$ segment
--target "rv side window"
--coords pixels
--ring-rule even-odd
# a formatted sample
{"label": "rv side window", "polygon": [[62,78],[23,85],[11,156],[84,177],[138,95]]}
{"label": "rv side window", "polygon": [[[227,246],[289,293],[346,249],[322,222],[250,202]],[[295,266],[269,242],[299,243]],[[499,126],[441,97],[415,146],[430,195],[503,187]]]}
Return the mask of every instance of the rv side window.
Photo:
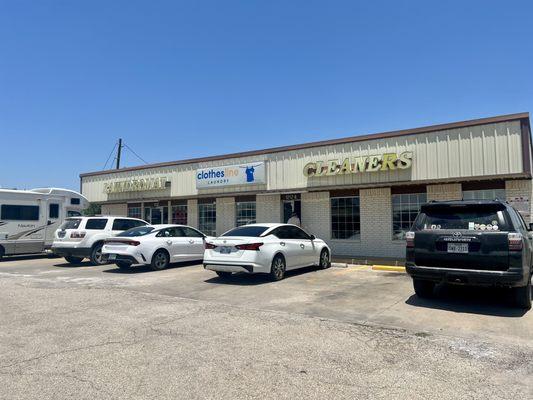
{"label": "rv side window", "polygon": [[86,222],[85,229],[100,230],[104,230],[107,224],[108,219],[88,219]]}
{"label": "rv side window", "polygon": [[3,220],[30,220],[35,221],[39,220],[39,206],[17,205],[1,205],[1,214],[0,218]]}
{"label": "rv side window", "polygon": [[80,205],[80,199],[78,198],[71,198],[70,203],[72,205]]}
{"label": "rv side window", "polygon": [[55,219],[59,218],[59,204],[50,204],[49,207],[49,218],[53,218]]}

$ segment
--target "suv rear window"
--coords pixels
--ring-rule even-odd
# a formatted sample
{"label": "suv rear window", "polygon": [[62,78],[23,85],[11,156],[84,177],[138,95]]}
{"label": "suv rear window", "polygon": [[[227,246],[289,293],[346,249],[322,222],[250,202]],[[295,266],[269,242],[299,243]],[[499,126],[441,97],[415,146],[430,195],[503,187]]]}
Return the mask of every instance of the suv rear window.
{"label": "suv rear window", "polygon": [[79,227],[81,220],[82,219],[77,218],[75,219],[65,219],[65,220],[62,225],[58,228],[62,230],[71,229],[76,229]]}
{"label": "suv rear window", "polygon": [[145,225],[147,224],[141,221],[130,219],[115,219],[113,223],[112,230],[115,231],[124,231],[140,226]]}
{"label": "suv rear window", "polygon": [[258,237],[268,229],[268,227],[260,226],[242,226],[244,227],[239,227],[231,230],[223,234],[222,236],[235,236],[254,237]]}
{"label": "suv rear window", "polygon": [[85,229],[98,230],[104,230],[108,220],[106,219],[88,219],[86,222]]}
{"label": "suv rear window", "polygon": [[501,206],[495,205],[477,205],[437,206],[423,207],[415,222],[414,227],[415,230],[454,229],[465,230],[488,231],[506,231],[513,230],[506,211]]}

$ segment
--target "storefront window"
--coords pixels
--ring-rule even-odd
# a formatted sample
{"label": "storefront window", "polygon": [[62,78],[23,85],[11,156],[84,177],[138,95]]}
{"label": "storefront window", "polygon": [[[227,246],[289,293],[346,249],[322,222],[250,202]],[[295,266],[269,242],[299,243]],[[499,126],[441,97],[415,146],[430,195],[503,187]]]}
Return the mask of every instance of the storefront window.
{"label": "storefront window", "polygon": [[216,203],[202,203],[198,204],[198,226],[200,231],[209,236],[216,236]]}
{"label": "storefront window", "polygon": [[181,205],[173,205],[172,208],[172,223],[175,224],[187,225],[187,207],[186,203]]}
{"label": "storefront window", "polygon": [[463,199],[466,200],[495,200],[493,199],[506,200],[506,194],[505,189],[483,189],[481,190],[467,190],[463,191]]}
{"label": "storefront window", "polygon": [[405,234],[411,227],[420,210],[421,205],[427,202],[427,197],[426,193],[409,193],[405,194],[392,194],[392,211],[393,215],[392,218],[393,240],[402,240],[405,238]]}
{"label": "storefront window", "polygon": [[141,204],[139,203],[137,204],[128,204],[128,207],[127,216],[131,218],[137,218],[142,219],[142,213]]}
{"label": "storefront window", "polygon": [[247,201],[245,202],[236,202],[236,226],[240,226],[255,223],[256,221],[256,201]]}
{"label": "storefront window", "polygon": [[331,219],[332,239],[359,240],[360,238],[360,200],[358,196],[354,197],[347,197],[331,198]]}

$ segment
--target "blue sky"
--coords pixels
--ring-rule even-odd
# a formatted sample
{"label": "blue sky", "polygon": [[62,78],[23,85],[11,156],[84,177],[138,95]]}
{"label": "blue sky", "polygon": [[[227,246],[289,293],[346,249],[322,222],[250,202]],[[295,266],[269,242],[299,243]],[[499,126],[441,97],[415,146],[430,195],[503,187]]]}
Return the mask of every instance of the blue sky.
{"label": "blue sky", "polygon": [[[78,189],[80,172],[101,170],[118,136],[148,162],[168,161],[398,129],[533,110],[533,2],[529,1],[267,1],[58,1],[0,0],[0,134],[2,146],[0,181],[2,187],[58,186]],[[143,164],[127,150],[124,157],[124,166]]]}

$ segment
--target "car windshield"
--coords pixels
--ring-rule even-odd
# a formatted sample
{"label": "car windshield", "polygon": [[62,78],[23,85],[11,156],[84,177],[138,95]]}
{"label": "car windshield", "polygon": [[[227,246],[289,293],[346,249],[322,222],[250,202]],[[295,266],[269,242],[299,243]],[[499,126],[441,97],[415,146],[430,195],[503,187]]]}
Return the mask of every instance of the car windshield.
{"label": "car windshield", "polygon": [[154,228],[153,227],[145,226],[140,226],[142,227],[138,227],[132,228],[121,233],[116,236],[123,237],[134,237],[143,236],[148,234],[154,230]]}
{"label": "car windshield", "polygon": [[482,231],[508,231],[510,227],[505,211],[499,208],[476,205],[477,206],[449,207],[429,207],[423,210],[417,218],[415,224],[415,230],[421,230],[450,229],[458,229]]}
{"label": "car windshield", "polygon": [[82,220],[78,218],[74,219],[66,219],[60,227],[59,229],[63,230],[70,229],[77,229],[79,226],[81,221]]}
{"label": "car windshield", "polygon": [[238,227],[231,230],[223,234],[222,236],[235,236],[254,237],[258,237],[265,232],[268,228],[269,227],[261,226],[241,226],[243,227]]}

